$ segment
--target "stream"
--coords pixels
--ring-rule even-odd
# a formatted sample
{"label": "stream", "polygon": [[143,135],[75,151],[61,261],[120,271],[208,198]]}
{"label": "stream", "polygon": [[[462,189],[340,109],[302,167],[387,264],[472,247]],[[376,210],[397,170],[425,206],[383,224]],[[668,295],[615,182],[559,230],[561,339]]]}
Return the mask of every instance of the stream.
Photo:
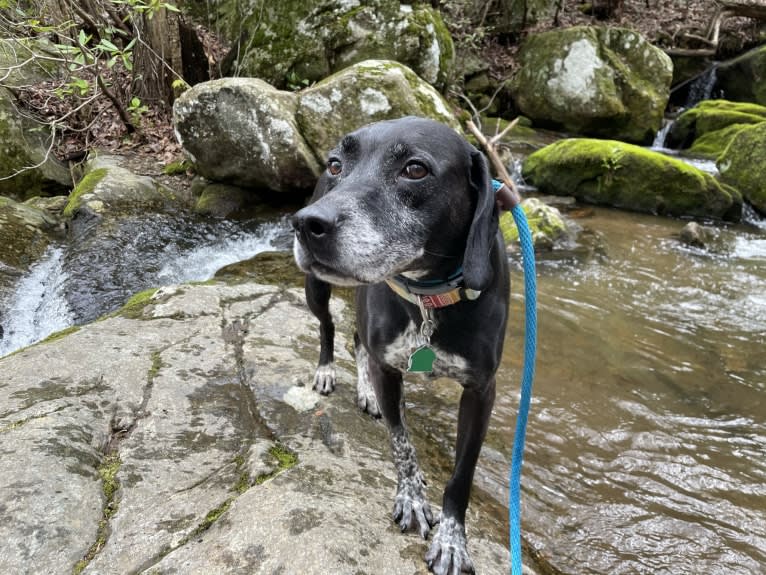
{"label": "stream", "polygon": [[[766,224],[751,214],[749,223],[722,227],[723,249],[714,254],[681,245],[677,238],[684,221],[575,205],[567,216],[580,231],[572,244],[544,255],[539,266],[539,357],[529,426],[523,478],[523,534],[537,552],[543,572],[581,574],[764,574],[766,553]],[[189,216],[154,215],[121,223],[94,243],[55,246],[19,283],[10,305],[0,356],[72,324],[89,321],[122,305],[133,292],[158,285],[208,279],[221,266],[254,256],[259,250],[289,250],[292,239],[284,216],[274,215],[266,220],[238,222],[202,219]],[[496,500],[498,512],[491,522],[505,539],[508,472],[518,401],[523,335],[522,275],[515,255],[511,311],[504,361],[499,372],[497,402],[475,481],[477,494]],[[440,465],[444,474],[452,457],[456,416],[456,385],[408,382],[407,396],[414,436],[425,437],[424,467]]]}

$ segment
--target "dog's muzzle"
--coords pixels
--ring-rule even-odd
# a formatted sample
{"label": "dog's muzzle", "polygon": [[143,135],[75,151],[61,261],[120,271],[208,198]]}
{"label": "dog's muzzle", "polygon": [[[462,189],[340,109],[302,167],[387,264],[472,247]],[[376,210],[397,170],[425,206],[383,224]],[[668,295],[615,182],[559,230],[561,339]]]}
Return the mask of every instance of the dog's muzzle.
{"label": "dog's muzzle", "polygon": [[311,205],[301,210],[294,215],[291,221],[297,239],[305,250],[313,257],[320,260],[326,259],[329,254],[331,246],[335,240],[335,235],[338,221],[337,212],[325,209],[320,205]]}

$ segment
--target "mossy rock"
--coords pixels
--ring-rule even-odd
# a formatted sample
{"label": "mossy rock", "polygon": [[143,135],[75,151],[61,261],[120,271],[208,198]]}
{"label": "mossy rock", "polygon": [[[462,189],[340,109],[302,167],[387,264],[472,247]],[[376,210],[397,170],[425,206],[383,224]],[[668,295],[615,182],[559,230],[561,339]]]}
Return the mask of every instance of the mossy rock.
{"label": "mossy rock", "polygon": [[550,145],[530,155],[523,164],[523,174],[526,181],[544,193],[573,196],[584,202],[611,206],[641,212],[661,215],[727,219],[737,221],[741,218],[741,197],[737,191],[720,183],[712,176],[677,159],[637,146],[616,141],[587,139],[565,139]]}
{"label": "mossy rock", "polygon": [[281,89],[296,89],[306,86],[348,66],[369,59],[391,59],[408,65],[431,84],[443,86],[451,75],[454,63],[454,48],[450,34],[438,11],[423,3],[403,4],[396,0],[368,0],[362,3],[336,0],[284,1],[257,0],[247,3],[230,0],[223,0],[220,10],[225,33],[235,45],[224,67],[229,75],[258,77]]}
{"label": "mossy rock", "polygon": [[716,83],[714,89],[725,94],[728,99],[736,101],[752,102],[766,106],[766,46],[762,46],[749,51],[734,59],[718,65],[716,69]]}
{"label": "mossy rock", "polygon": [[195,212],[202,215],[209,215],[214,217],[223,218],[227,217],[247,207],[252,202],[252,194],[245,190],[239,187],[225,184],[215,183],[206,183],[198,186],[202,187],[202,191],[194,207]]}
{"label": "mossy rock", "polygon": [[281,252],[267,251],[258,254],[250,259],[225,266],[216,272],[215,278],[227,280],[245,280],[268,284],[299,287],[303,286],[305,275],[296,265],[290,252]]}
{"label": "mossy rock", "polygon": [[397,118],[410,115],[430,118],[447,124],[459,131],[461,127],[450,111],[447,103],[436,90],[407,67],[397,62],[380,60],[369,60],[354,65],[331,76],[314,86],[299,93],[296,118],[302,134],[319,158],[324,158],[343,135],[372,122]]}
{"label": "mossy rock", "polygon": [[0,194],[23,200],[36,196],[47,196],[65,194],[71,185],[69,170],[50,153],[50,129],[47,125],[36,122],[21,114],[16,107],[16,98],[6,89],[0,86]]}
{"label": "mossy rock", "polygon": [[58,78],[65,69],[64,61],[60,52],[51,42],[44,38],[0,38],[0,76],[3,86],[19,87]]}
{"label": "mossy rock", "polygon": [[42,256],[48,247],[59,223],[57,219],[43,210],[0,196],[0,263],[18,270],[25,270]]}
{"label": "mossy rock", "polygon": [[[692,108],[683,112],[674,123],[666,139],[666,145],[673,148],[687,148],[695,145],[697,139],[713,132],[718,132],[735,124],[740,125],[756,124],[766,120],[766,107],[751,103],[734,102],[726,100],[705,100]],[[731,136],[731,131],[724,134],[719,134],[717,138]],[[714,138],[709,140],[703,145],[709,147]]]}
{"label": "mossy rock", "polygon": [[633,30],[582,26],[530,35],[524,42],[519,53],[519,70],[513,77],[511,91],[521,112],[542,127],[550,127],[574,133],[612,138],[639,143],[650,143],[661,125],[668,98],[673,66],[668,56]]}
{"label": "mossy rock", "polygon": [[[526,216],[532,237],[533,243],[536,249],[551,249],[557,241],[567,235],[568,229],[566,224],[558,209],[548,205],[536,198],[528,198],[522,201],[521,206]],[[512,214],[509,212],[505,212],[500,215],[499,225],[505,241],[509,247],[517,243],[519,238],[519,232]]]}
{"label": "mossy rock", "polygon": [[764,160],[766,156],[766,123],[761,123],[741,129],[731,140],[729,145],[716,162],[723,182],[727,183],[738,189],[747,200],[762,214],[766,215],[766,164]]}
{"label": "mossy rock", "polygon": [[737,124],[728,125],[724,128],[706,133],[694,140],[693,144],[689,149],[689,153],[699,156],[715,159],[719,157],[726,149],[734,137],[742,130],[750,126],[750,124]]}

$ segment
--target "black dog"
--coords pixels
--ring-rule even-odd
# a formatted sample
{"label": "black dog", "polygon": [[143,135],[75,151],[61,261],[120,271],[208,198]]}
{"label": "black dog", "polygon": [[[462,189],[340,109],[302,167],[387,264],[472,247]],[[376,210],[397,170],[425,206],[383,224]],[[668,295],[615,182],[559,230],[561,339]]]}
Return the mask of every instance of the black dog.
{"label": "black dog", "polygon": [[509,293],[509,275],[492,184],[484,156],[449,127],[430,120],[410,117],[371,124],[344,137],[330,154],[325,173],[320,177],[310,204],[293,216],[295,260],[306,274],[306,295],[310,308],[320,321],[321,353],[313,387],[323,395],[332,392],[335,382],[333,355],[334,326],[328,309],[331,285],[356,286],[357,332],[355,336],[359,406],[374,415],[382,415],[389,429],[398,479],[393,516],[402,529],[416,529],[425,539],[435,522],[424,492],[424,480],[405,426],[402,377],[404,371],[423,371],[457,380],[464,388],[460,403],[454,473],[445,488],[440,523],[425,558],[431,571],[440,575],[474,571],[467,549],[464,522],[474,472],[495,397],[495,375],[502,353]]}

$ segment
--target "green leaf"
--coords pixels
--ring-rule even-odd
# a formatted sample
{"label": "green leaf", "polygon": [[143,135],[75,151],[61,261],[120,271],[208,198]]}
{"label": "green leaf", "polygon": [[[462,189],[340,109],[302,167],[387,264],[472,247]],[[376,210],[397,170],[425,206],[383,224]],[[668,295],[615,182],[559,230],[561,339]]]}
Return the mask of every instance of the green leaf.
{"label": "green leaf", "polygon": [[81,29],[80,28],[78,35],[78,41],[80,45],[85,46],[90,41],[91,37],[90,35],[86,35],[85,31]]}
{"label": "green leaf", "polygon": [[111,53],[118,52],[119,48],[107,39],[102,38],[97,47],[104,49]]}
{"label": "green leaf", "polygon": [[132,59],[128,54],[123,53],[122,56],[123,63],[125,67],[128,71],[132,71],[133,70],[133,66]]}

